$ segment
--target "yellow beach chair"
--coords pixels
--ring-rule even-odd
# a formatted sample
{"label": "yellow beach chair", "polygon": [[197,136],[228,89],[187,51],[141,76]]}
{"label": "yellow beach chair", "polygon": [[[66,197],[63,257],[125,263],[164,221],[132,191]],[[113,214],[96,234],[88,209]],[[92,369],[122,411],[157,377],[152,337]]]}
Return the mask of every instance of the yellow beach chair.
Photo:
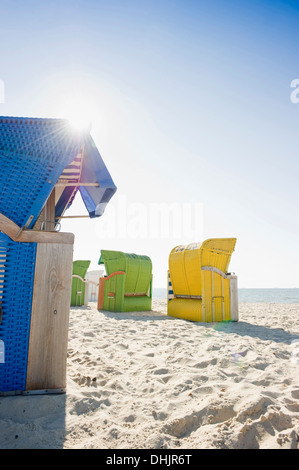
{"label": "yellow beach chair", "polygon": [[167,315],[188,320],[202,322],[238,321],[238,303],[237,276],[227,273],[228,266],[236,243],[236,238],[216,238],[207,240],[201,243],[195,243],[184,246],[178,246],[173,249],[169,256],[168,287],[168,294]]}

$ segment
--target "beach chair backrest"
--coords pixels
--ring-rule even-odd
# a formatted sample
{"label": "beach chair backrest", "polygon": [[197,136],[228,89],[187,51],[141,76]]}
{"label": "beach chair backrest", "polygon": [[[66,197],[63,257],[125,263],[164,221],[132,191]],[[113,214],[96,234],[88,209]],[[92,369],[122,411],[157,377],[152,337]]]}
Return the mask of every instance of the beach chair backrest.
{"label": "beach chair backrest", "polygon": [[208,239],[201,243],[194,243],[187,245],[176,246],[171,252],[169,256],[169,271],[174,295],[201,297],[202,295],[202,267],[207,266],[217,268],[226,274],[229,264],[236,242],[236,238],[216,238],[214,239]]}
{"label": "beach chair backrest", "polygon": [[106,272],[108,276],[115,272],[121,271],[125,272],[125,293],[130,293],[134,294],[139,293],[147,293],[149,289],[152,276],[152,263],[150,258],[145,255],[139,255],[132,253],[126,253],[119,251],[101,250],[101,256],[98,264],[104,264]]}
{"label": "beach chair backrest", "polygon": [[71,134],[66,121],[61,119],[13,118],[0,117],[0,156],[1,174],[0,201],[0,212],[9,218],[19,226],[22,227],[28,224],[28,229],[33,227],[43,207],[62,172],[67,165],[72,162],[80,150],[82,145],[81,139]]}

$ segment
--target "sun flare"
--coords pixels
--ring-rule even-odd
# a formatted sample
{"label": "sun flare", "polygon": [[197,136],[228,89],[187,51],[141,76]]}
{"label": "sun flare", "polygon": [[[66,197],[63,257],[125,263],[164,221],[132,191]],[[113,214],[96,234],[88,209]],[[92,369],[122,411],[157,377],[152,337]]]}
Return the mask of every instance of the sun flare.
{"label": "sun flare", "polygon": [[64,117],[68,122],[71,130],[77,132],[83,132],[90,131],[92,126],[98,121],[99,117],[94,105],[91,103],[91,99],[87,99],[87,97],[83,97],[79,99],[75,96],[68,96],[60,105],[60,115]]}
{"label": "sun flare", "polygon": [[81,116],[74,116],[70,118],[68,118],[68,121],[71,128],[76,131],[89,131],[91,128],[91,121],[88,116],[83,116],[79,115]]}

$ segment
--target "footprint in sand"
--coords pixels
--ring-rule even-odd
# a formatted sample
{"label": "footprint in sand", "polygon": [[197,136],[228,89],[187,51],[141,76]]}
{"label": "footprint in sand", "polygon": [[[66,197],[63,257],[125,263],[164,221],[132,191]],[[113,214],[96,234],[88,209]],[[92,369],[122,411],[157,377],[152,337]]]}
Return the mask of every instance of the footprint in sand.
{"label": "footprint in sand", "polygon": [[156,375],[161,375],[170,373],[168,372],[170,371],[166,368],[159,368],[161,369],[156,369],[153,373]]}

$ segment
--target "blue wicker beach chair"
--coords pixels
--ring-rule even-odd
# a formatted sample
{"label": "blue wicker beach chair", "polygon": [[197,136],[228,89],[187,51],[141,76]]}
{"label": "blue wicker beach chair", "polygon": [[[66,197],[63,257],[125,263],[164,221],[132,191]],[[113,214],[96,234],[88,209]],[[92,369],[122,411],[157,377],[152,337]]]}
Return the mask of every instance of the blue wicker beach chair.
{"label": "blue wicker beach chair", "polygon": [[74,235],[57,231],[60,221],[79,190],[90,218],[101,216],[115,191],[116,187],[88,131],[75,132],[66,120],[54,119],[0,117],[0,326],[0,394],[59,393],[65,391],[68,326],[68,317],[70,308]]}

